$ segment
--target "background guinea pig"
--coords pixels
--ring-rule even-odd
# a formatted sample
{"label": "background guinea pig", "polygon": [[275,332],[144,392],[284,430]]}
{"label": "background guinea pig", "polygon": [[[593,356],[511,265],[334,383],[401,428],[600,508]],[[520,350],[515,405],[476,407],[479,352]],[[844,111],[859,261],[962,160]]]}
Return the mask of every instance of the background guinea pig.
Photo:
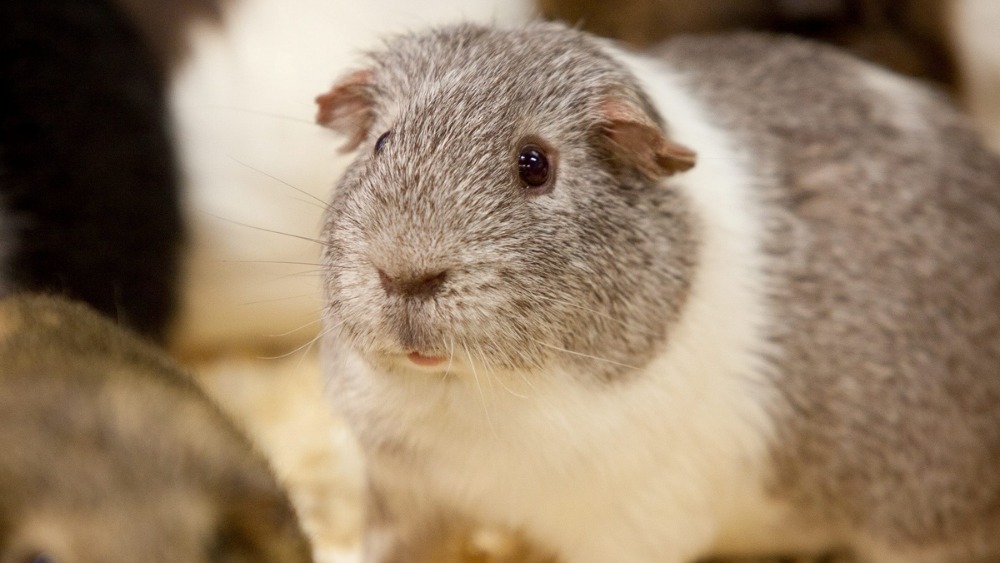
{"label": "background guinea pig", "polygon": [[931,90],[829,48],[800,40],[749,35],[674,40],[643,57],[556,24],[504,29],[465,25],[397,37],[318,98],[318,121],[341,133],[358,153],[332,195],[323,232],[326,304],[323,346],[331,398],[355,431],[367,457],[370,492],[366,561],[405,561],[435,526],[457,515],[518,530],[569,563],[616,561],[684,562],[711,555],[847,552],[868,563],[975,562],[1000,559],[1000,467],[1000,376],[1000,163],[954,110]]}
{"label": "background guinea pig", "polygon": [[[60,0],[48,2],[8,0],[0,8],[0,164],[0,291],[49,291],[86,301],[102,312],[147,335],[163,340],[177,305],[177,279],[184,229],[180,208],[179,175],[174,159],[166,94],[168,70],[181,59],[185,24],[211,8],[210,2],[170,3],[172,18],[158,21],[158,34],[143,33],[121,6],[110,0]],[[122,0],[136,14],[159,3],[146,0]]]}
{"label": "background guinea pig", "polygon": [[205,562],[290,563],[312,561],[309,543],[299,527],[294,509],[262,456],[195,384],[160,352],[109,322],[86,306],[48,297],[13,296],[0,301],[0,468],[0,561],[7,563]]}

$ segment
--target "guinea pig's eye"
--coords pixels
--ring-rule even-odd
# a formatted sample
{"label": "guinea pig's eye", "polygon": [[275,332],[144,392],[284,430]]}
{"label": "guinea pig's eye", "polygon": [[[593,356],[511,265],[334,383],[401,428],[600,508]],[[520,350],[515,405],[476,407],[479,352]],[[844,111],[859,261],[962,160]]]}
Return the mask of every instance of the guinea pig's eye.
{"label": "guinea pig's eye", "polygon": [[388,138],[390,137],[391,131],[387,131],[380,135],[377,139],[374,146],[374,154],[378,154],[380,153]]}
{"label": "guinea pig's eye", "polygon": [[550,185],[551,170],[549,159],[545,151],[537,145],[532,144],[528,144],[521,147],[518,157],[518,170],[519,176],[525,187],[534,191],[542,190]]}
{"label": "guinea pig's eye", "polygon": [[56,563],[56,561],[53,557],[48,554],[44,552],[34,552],[29,555],[24,559],[24,563]]}

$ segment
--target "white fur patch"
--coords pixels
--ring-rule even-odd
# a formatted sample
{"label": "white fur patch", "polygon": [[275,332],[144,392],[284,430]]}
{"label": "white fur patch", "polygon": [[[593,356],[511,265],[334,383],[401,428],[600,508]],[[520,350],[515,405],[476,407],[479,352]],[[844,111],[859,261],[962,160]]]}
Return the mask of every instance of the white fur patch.
{"label": "white fur patch", "polygon": [[[402,378],[375,373],[351,351],[342,354],[331,341],[327,361],[331,398],[357,427],[363,444],[386,444],[387,456],[371,450],[373,479],[403,497],[415,519],[423,504],[462,512],[484,521],[518,528],[571,563],[619,561],[679,562],[714,552],[782,548],[792,545],[783,508],[766,499],[763,489],[768,447],[774,433],[768,413],[774,394],[759,352],[768,352],[764,329],[771,322],[765,301],[760,216],[743,158],[728,135],[708,124],[705,111],[685,93],[681,81],[657,63],[611,49],[644,83],[647,91],[669,123],[672,139],[699,152],[697,167],[670,180],[689,196],[702,227],[701,253],[690,299],[661,356],[624,383],[585,382],[578,374],[553,373],[529,382],[492,377],[469,353],[463,371],[471,370],[474,383],[441,380],[440,376]],[[410,449],[420,452],[413,458],[398,454]]]}

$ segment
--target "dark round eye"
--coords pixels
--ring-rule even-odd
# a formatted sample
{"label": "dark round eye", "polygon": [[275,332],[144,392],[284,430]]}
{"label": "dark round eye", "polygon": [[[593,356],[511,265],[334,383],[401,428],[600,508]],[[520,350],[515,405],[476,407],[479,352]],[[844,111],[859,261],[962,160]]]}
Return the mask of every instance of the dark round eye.
{"label": "dark round eye", "polygon": [[538,146],[529,144],[521,148],[518,158],[518,170],[520,179],[530,188],[535,188],[543,186],[548,182],[550,175],[550,166],[549,161],[544,151]]}
{"label": "dark round eye", "polygon": [[26,558],[24,563],[55,563],[55,559],[46,553],[42,552],[35,552],[30,555]]}
{"label": "dark round eye", "polygon": [[385,143],[389,137],[392,131],[387,131],[380,135],[377,139],[374,146],[374,153],[376,154],[380,153]]}

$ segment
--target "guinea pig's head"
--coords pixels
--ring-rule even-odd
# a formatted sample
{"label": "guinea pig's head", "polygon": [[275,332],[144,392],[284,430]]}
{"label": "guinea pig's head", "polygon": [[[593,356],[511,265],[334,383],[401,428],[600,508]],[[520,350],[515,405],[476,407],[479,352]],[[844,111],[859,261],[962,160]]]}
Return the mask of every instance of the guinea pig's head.
{"label": "guinea pig's head", "polygon": [[346,76],[318,99],[318,121],[348,138],[345,148],[358,153],[335,190],[325,220],[323,239],[327,331],[374,365],[399,373],[417,370],[472,374],[481,369],[521,374],[561,368],[609,379],[654,357],[686,297],[693,268],[694,226],[684,199],[667,178],[695,166],[695,153],[667,137],[662,120],[632,76],[591,38],[561,26],[546,24],[505,31],[466,25],[397,38],[371,56],[367,67]]}

